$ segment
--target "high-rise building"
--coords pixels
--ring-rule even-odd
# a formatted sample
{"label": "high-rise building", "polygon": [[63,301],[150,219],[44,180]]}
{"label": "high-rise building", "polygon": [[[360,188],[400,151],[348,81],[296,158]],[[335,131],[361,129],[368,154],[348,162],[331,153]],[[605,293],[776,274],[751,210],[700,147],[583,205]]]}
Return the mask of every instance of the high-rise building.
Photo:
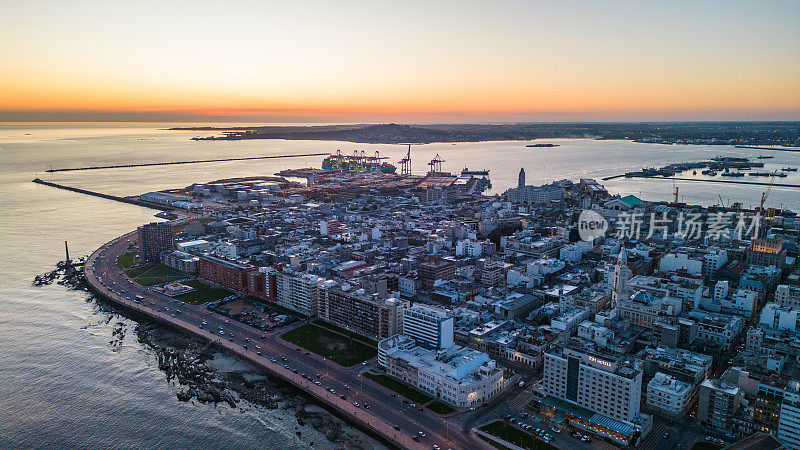
{"label": "high-rise building", "polygon": [[792,449],[800,449],[800,383],[793,381],[789,383],[784,391],[779,420],[777,438],[785,447]]}
{"label": "high-rise building", "polygon": [[325,281],[324,279],[308,273],[296,273],[290,269],[286,269],[277,273],[275,278],[278,304],[285,307],[309,316],[316,314],[320,296],[324,294],[322,291],[322,286]]}
{"label": "high-rise building", "polygon": [[525,186],[526,180],[526,175],[524,169],[525,168],[520,168],[518,179],[518,188],[522,188]]}
{"label": "high-rise building", "polygon": [[362,289],[355,290],[337,285],[331,281],[323,283],[324,293],[318,297],[317,315],[321,319],[347,329],[376,340],[385,339],[402,331],[403,313],[408,303],[402,300],[394,298],[386,299],[376,295],[369,295]]}
{"label": "high-rise building", "polygon": [[741,388],[722,380],[714,379],[706,379],[700,386],[697,413],[697,419],[700,424],[722,431],[732,430],[733,426],[732,419],[743,403],[743,392]]}
{"label": "high-rise building", "polygon": [[454,344],[454,317],[443,309],[431,307],[421,304],[417,304],[403,311],[403,334],[414,339],[420,346],[433,349],[437,349],[448,348]]}
{"label": "high-rise building", "polygon": [[141,260],[147,262],[158,261],[162,252],[174,249],[171,225],[167,222],[153,222],[141,226],[137,228],[139,252]]}
{"label": "high-rise building", "polygon": [[[629,442],[637,432],[643,435],[649,431],[652,424],[652,417],[640,415],[640,402],[642,393],[643,371],[631,361],[620,357],[615,353],[601,349],[591,342],[581,338],[573,338],[563,347],[557,347],[544,354],[544,363],[543,392],[548,395],[540,402],[546,405],[557,409],[570,416],[575,416],[576,421],[591,422],[586,424],[587,429],[619,442]],[[586,410],[591,412],[579,413]]]}

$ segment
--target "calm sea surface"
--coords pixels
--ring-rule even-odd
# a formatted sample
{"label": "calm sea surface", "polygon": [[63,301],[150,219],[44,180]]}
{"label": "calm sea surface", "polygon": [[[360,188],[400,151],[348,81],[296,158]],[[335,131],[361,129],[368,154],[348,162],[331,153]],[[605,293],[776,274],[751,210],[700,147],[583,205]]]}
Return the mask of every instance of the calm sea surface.
{"label": "calm sea surface", "polygon": [[[152,210],[36,185],[30,182],[37,174],[47,180],[117,195],[128,195],[236,176],[270,175],[285,168],[319,167],[323,157],[313,157],[54,173],[43,173],[49,168],[300,153],[364,150],[368,155],[380,150],[396,163],[405,152],[404,146],[310,141],[189,141],[206,133],[163,131],[171,124],[14,124],[0,126],[0,448],[57,446],[62,447],[202,447],[299,448],[326,441],[312,430],[296,437],[292,411],[189,404],[176,400],[176,389],[158,368],[155,355],[133,337],[133,321],[100,311],[84,292],[70,291],[61,286],[32,287],[33,276],[51,270],[63,256],[63,241],[68,239],[72,256],[86,255],[105,242],[154,218]],[[455,173],[465,167],[490,170],[495,193],[516,184],[519,167],[525,168],[529,185],[560,179],[600,178],[646,167],[725,156],[771,155],[764,170],[800,165],[799,153],[757,151],[718,146],[667,146],[615,141],[571,140],[543,140],[560,144],[554,148],[526,148],[524,142],[495,142],[412,146],[413,169],[420,173],[427,170],[426,162],[438,153],[446,160],[442,168]],[[764,188],[678,181],[682,202],[700,204],[741,201],[746,207],[757,204]],[[634,194],[648,200],[672,199],[673,181],[622,179],[604,182],[611,193]],[[774,187],[766,205],[800,210],[800,190]],[[119,352],[108,346],[116,323],[121,322],[130,330]],[[778,182],[800,184],[800,175],[796,172]]]}

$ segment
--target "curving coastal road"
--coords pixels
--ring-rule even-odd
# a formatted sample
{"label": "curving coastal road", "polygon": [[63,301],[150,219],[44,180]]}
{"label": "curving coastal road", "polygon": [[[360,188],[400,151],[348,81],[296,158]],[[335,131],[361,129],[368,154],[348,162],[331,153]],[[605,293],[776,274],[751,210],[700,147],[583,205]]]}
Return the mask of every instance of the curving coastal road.
{"label": "curving coastal road", "polygon": [[[460,418],[442,418],[433,416],[430,412],[419,411],[402,402],[399,397],[393,398],[389,390],[359,375],[365,368],[361,365],[345,368],[283,340],[278,336],[286,331],[286,327],[268,333],[212,312],[201,305],[189,305],[141,286],[130,280],[116,264],[117,257],[127,251],[130,244],[135,243],[137,233],[131,232],[105,244],[90,255],[85,265],[85,278],[95,292],[116,303],[199,338],[216,343],[220,347],[261,369],[300,388],[343,415],[404,448],[433,448],[435,444],[444,449],[494,448],[464,429]],[[426,435],[417,442],[411,438],[421,431]],[[307,379],[300,374],[306,374],[321,385]],[[344,393],[346,400],[339,398]],[[356,401],[362,406],[353,406]],[[363,405],[372,405],[367,410]]]}

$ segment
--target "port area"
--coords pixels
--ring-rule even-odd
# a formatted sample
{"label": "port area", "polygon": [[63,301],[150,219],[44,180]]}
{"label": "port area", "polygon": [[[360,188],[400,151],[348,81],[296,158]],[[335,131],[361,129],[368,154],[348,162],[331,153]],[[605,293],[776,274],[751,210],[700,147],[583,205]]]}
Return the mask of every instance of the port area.
{"label": "port area", "polygon": [[[788,173],[797,172],[797,167],[785,167],[771,171],[760,171],[752,170],[765,167],[763,162],[737,157],[716,157],[708,161],[674,163],[658,168],[647,168],[602,178],[605,181],[621,178],[650,178],[688,181],[725,183],[790,187],[799,188],[800,184],[784,184],[774,183],[774,178],[786,178]],[[770,178],[770,182],[745,181],[739,179],[746,176]],[[708,178],[693,178],[679,175],[690,174],[694,176],[699,172],[703,175],[711,177],[719,176],[729,178],[728,180]],[[756,159],[770,159],[770,156],[761,156]]]}
{"label": "port area", "polygon": [[444,196],[447,191],[459,192],[465,194],[479,194],[492,186],[490,180],[485,176],[464,175],[460,176],[446,172],[429,172],[424,175],[386,173],[378,171],[374,172],[361,172],[342,170],[333,170],[309,168],[284,170],[278,173],[281,177],[306,179],[306,187],[293,187],[285,191],[285,196],[300,195],[307,198],[319,201],[337,198],[356,198],[362,194],[376,191],[385,194],[399,193],[405,190],[424,190],[434,188],[441,188]]}
{"label": "port area", "polygon": [[[420,411],[403,404],[392,391],[362,376],[363,372],[371,369],[375,364],[375,360],[349,367],[343,366],[280,338],[281,335],[311,322],[307,320],[265,331],[215,312],[204,305],[188,304],[133,282],[117,264],[117,259],[137,243],[136,232],[131,232],[108,242],[91,254],[85,264],[84,273],[87,283],[94,292],[117,305],[210,343],[263,371],[304,391],[342,417],[382,438],[386,442],[402,448],[417,449],[430,448],[434,443],[443,448],[464,448],[491,449],[490,445],[475,436],[460,419],[448,418],[446,422],[428,410]],[[372,405],[370,409],[355,406],[355,402]],[[425,437],[419,441],[414,439],[418,432],[424,432]],[[183,224],[186,219],[171,222],[176,226]]]}

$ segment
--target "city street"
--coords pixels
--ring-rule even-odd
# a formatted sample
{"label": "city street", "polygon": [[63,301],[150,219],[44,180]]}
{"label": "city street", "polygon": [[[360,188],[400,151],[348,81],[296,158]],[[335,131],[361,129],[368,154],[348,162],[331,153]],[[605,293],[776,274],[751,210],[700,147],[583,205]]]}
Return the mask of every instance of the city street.
{"label": "city street", "polygon": [[[264,332],[235,320],[230,320],[207,309],[202,305],[189,305],[132,282],[116,264],[117,257],[126,252],[135,239],[135,233],[129,233],[106,244],[92,254],[86,263],[86,278],[99,292],[117,302],[207,340],[212,340],[220,346],[291,382],[301,389],[331,405],[404,447],[411,448],[431,448],[434,444],[444,448],[488,448],[486,443],[471,436],[463,430],[457,418],[440,419],[425,411],[419,411],[403,403],[400,397],[391,397],[391,391],[361,376],[360,371],[366,369],[361,365],[345,368],[283,340],[279,337],[287,328]],[[418,438],[420,430],[426,436]],[[419,443],[411,439],[417,435]]]}

